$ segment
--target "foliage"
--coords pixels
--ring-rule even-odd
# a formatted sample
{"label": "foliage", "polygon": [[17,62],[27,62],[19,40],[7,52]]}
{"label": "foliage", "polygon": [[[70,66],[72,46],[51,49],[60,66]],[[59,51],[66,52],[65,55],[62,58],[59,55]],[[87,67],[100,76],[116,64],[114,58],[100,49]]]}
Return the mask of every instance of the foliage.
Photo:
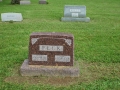
{"label": "foliage", "polygon": [[11,4],[19,4],[20,2],[20,0],[11,0]]}

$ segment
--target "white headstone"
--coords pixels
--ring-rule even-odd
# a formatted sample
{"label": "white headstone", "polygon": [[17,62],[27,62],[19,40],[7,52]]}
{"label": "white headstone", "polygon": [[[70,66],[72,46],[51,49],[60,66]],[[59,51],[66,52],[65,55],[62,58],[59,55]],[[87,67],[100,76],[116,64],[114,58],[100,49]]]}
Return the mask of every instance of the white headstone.
{"label": "white headstone", "polygon": [[27,5],[31,4],[30,0],[20,0],[20,5]]}
{"label": "white headstone", "polygon": [[1,20],[4,21],[22,21],[23,20],[22,15],[21,13],[2,13],[1,16]]}

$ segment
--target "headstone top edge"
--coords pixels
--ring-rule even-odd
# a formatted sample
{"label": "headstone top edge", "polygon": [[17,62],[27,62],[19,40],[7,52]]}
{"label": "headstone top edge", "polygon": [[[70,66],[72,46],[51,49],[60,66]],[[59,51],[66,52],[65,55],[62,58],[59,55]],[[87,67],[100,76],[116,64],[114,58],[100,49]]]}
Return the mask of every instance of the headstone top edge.
{"label": "headstone top edge", "polygon": [[29,35],[32,36],[37,35],[35,36],[39,35],[43,36],[42,35],[48,36],[46,35],[51,36],[64,36],[75,37],[73,35],[68,33],[64,33],[52,32],[34,32]]}
{"label": "headstone top edge", "polygon": [[8,12],[6,13],[0,13],[3,14],[22,14],[20,13],[16,13],[12,12]]}
{"label": "headstone top edge", "polygon": [[65,7],[87,7],[84,5],[65,5]]}

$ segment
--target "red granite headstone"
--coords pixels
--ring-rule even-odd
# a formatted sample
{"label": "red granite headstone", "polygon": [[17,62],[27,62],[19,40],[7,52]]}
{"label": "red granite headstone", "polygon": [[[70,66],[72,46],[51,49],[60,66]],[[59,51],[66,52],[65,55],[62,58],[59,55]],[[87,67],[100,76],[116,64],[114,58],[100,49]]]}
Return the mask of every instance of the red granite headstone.
{"label": "red granite headstone", "polygon": [[73,66],[74,56],[73,51],[74,53],[74,44],[73,46],[74,41],[73,40],[74,38],[72,34],[56,33],[33,33],[30,35],[29,50],[29,65],[42,65],[59,66]]}

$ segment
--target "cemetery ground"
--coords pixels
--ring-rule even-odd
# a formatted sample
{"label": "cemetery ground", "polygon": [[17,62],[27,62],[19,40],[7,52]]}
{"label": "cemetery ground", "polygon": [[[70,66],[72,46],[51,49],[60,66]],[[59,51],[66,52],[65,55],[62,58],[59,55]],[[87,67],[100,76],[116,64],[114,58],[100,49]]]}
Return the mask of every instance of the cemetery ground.
{"label": "cemetery ground", "polygon": [[[10,0],[3,0],[0,3],[0,13],[14,12],[18,13],[22,13],[23,18],[23,22],[4,22],[0,21],[0,90],[62,90],[116,90],[120,90],[120,0],[48,0],[48,5],[42,5],[38,4],[38,0],[31,0],[31,5],[10,5]],[[29,77],[22,77],[19,73],[20,67],[24,60],[28,58],[28,54],[29,36],[33,32],[61,32],[70,33],[74,35],[74,51],[75,61],[78,61],[80,66],[80,76],[75,78],[65,77],[47,77],[43,76]],[[63,15],[64,5],[86,5],[87,11],[87,15],[92,20],[88,23],[84,22],[61,22],[60,20]]]}

